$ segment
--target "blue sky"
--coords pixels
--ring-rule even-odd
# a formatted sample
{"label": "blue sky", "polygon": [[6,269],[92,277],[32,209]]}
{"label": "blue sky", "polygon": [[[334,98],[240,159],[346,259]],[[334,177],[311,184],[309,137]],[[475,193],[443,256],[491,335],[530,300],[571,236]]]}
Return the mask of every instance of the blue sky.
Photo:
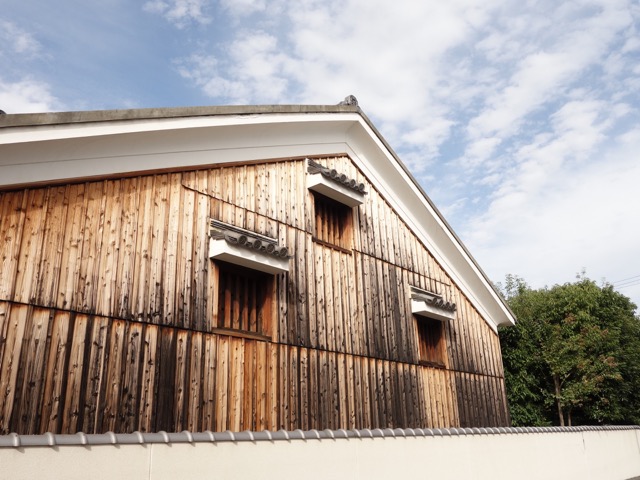
{"label": "blue sky", "polygon": [[404,161],[491,278],[498,283],[508,273],[519,275],[535,287],[572,281],[583,268],[591,279],[611,282],[640,305],[640,4],[635,0],[579,0],[573,1],[477,0],[419,1],[340,0],[195,0],[87,1],[0,0],[0,108],[9,113],[226,104],[335,104],[351,93]]}

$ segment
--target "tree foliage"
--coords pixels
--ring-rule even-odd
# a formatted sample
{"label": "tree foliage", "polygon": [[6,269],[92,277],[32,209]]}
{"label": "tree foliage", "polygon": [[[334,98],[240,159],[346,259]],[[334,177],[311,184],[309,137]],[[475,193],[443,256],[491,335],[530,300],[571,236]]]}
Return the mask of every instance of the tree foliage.
{"label": "tree foliage", "polygon": [[505,378],[513,425],[588,424],[605,424],[640,423],[640,401],[636,394],[640,389],[640,319],[635,314],[636,306],[626,297],[607,285],[601,287],[582,275],[576,282],[535,290],[518,277],[508,275],[502,291],[517,320],[516,326],[499,330],[505,371]]}

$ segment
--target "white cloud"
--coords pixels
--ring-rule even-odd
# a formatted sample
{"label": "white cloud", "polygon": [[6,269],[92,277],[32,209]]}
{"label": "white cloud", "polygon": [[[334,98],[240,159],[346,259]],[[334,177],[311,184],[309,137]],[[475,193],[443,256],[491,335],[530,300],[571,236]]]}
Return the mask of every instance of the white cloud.
{"label": "white cloud", "polygon": [[148,12],[161,15],[168,21],[179,28],[183,28],[194,22],[200,24],[207,24],[211,22],[210,16],[205,13],[210,0],[171,0],[167,1],[161,0],[149,0],[143,5],[143,9]]}
{"label": "white cloud", "polygon": [[286,56],[280,52],[277,37],[263,32],[252,32],[247,35],[234,41],[229,47],[229,57],[220,59],[212,55],[194,55],[180,62],[179,71],[183,77],[193,80],[210,97],[226,97],[230,103],[236,104],[277,102],[284,99],[288,85],[286,74],[289,62]]}
{"label": "white cloud", "polygon": [[[495,58],[500,45],[507,44],[507,59],[512,60],[515,49],[509,47],[516,45],[521,54],[512,73],[505,81],[496,83],[494,93],[489,94],[484,101],[484,107],[477,116],[469,121],[468,131],[471,141],[464,155],[477,159],[471,163],[475,165],[490,157],[498,146],[497,139],[505,139],[521,133],[525,120],[550,102],[560,100],[575,82],[580,81],[592,66],[601,62],[613,42],[617,41],[619,33],[630,24],[631,19],[625,9],[620,7],[620,2],[612,2],[597,7],[597,13],[584,18],[585,3],[563,4],[556,10],[557,24],[553,25],[548,16],[542,19],[525,12],[516,22],[516,32],[521,28],[528,28],[531,33],[539,32],[541,38],[522,34],[513,40],[514,32],[489,35],[481,44],[481,49],[488,51],[489,58]],[[486,149],[488,138],[494,148]],[[483,152],[485,156],[478,158],[478,152]]]}
{"label": "white cloud", "polygon": [[[266,0],[220,0],[221,6],[235,16],[245,16],[260,12],[264,12],[268,6]],[[269,5],[270,10],[274,8],[274,5]]]}
{"label": "white cloud", "polygon": [[[200,55],[202,59],[215,58],[218,67],[214,72],[194,61],[181,62],[183,75],[196,81],[207,95],[236,103],[336,103],[349,94],[355,94],[363,107],[379,123],[390,140],[397,145],[423,149],[426,163],[437,156],[439,147],[450,135],[450,128],[454,123],[446,97],[457,87],[451,83],[451,71],[441,65],[448,51],[469,40],[474,34],[474,29],[487,22],[495,2],[478,2],[458,1],[442,3],[420,3],[404,0],[395,3],[392,9],[387,2],[358,0],[349,2],[339,2],[307,0],[288,4],[286,10],[276,1],[276,7],[263,10],[261,1],[241,3],[233,12],[261,13],[253,28],[245,28],[238,32],[233,40]],[[465,91],[473,90],[465,84]],[[206,70],[210,78],[204,79]]]}
{"label": "white cloud", "polygon": [[[640,163],[636,160],[640,146],[640,127],[622,135],[604,149],[597,149],[599,125],[595,119],[596,105],[572,104],[564,107],[555,117],[561,134],[552,141],[528,149],[521,167],[512,171],[512,180],[497,191],[485,213],[471,220],[463,234],[471,250],[493,279],[500,280],[508,273],[519,274],[536,287],[548,284],[572,281],[576,273],[585,268],[589,276],[598,280],[605,278],[610,281],[638,274],[637,254],[640,237],[640,222],[636,221],[640,212]],[[575,151],[584,141],[591,141],[591,148]],[[622,293],[640,298],[640,292],[631,289]],[[592,152],[588,162],[575,159],[588,154]],[[584,110],[592,122],[584,121]],[[576,124],[568,119],[581,119]]]}
{"label": "white cloud", "polygon": [[34,57],[40,54],[41,50],[41,45],[33,36],[33,35],[11,22],[0,20],[0,57],[9,54],[18,54],[29,57]]}
{"label": "white cloud", "polygon": [[0,77],[0,108],[7,113],[33,113],[57,110],[62,106],[58,99],[53,96],[50,90],[50,86],[45,83],[29,79],[25,79],[17,82],[5,82]]}

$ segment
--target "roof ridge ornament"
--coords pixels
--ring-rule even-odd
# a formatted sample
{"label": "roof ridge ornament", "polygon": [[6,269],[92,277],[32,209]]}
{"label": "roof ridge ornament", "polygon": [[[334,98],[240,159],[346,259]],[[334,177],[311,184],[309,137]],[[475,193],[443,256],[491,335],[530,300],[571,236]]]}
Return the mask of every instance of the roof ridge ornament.
{"label": "roof ridge ornament", "polygon": [[338,103],[340,104],[337,105],[358,106],[358,102],[357,98],[353,95],[347,95],[344,100]]}

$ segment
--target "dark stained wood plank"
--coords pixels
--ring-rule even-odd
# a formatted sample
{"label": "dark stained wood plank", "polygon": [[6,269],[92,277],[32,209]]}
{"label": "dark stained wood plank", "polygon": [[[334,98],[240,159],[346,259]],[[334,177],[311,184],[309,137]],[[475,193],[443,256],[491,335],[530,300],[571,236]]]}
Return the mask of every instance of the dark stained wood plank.
{"label": "dark stained wood plank", "polygon": [[103,236],[99,262],[99,285],[96,302],[96,314],[103,316],[114,316],[116,305],[116,291],[118,280],[117,271],[122,211],[120,190],[121,180],[106,181],[105,195],[106,197],[104,226],[102,232]]}
{"label": "dark stained wood plank", "polygon": [[23,345],[20,354],[18,376],[16,380],[15,403],[10,424],[12,431],[33,434],[38,433],[43,390],[47,340],[50,313],[49,309],[36,308],[29,312],[24,329]]}
{"label": "dark stained wood plank", "polygon": [[[286,329],[289,344],[296,345],[300,345],[303,335],[299,332],[298,317],[299,300],[298,295],[296,267],[299,262],[296,256],[297,252],[295,252],[291,268],[285,276],[286,280],[286,291],[287,315],[284,328]],[[282,223],[279,228],[278,241],[279,245],[287,245],[295,251],[296,241],[296,231]]]}
{"label": "dark stained wood plank", "polygon": [[353,301],[355,310],[354,315],[355,320],[354,327],[354,352],[356,355],[367,356],[369,352],[369,338],[367,309],[368,309],[365,299],[365,288],[368,288],[368,278],[365,278],[365,272],[363,258],[361,254],[355,252],[352,259],[353,263],[350,267],[350,276],[354,279],[355,287],[355,293],[353,297]]}
{"label": "dark stained wood plank", "polygon": [[[44,223],[43,244],[37,279],[36,303],[42,306],[55,306],[61,271],[61,264],[64,245],[64,238],[67,225],[66,221],[68,201],[67,192],[67,187],[52,187],[49,194],[46,219]],[[11,224],[7,221],[7,234],[5,241],[9,247],[8,251],[11,252],[11,246],[15,233]],[[0,271],[0,286],[3,282],[2,275]],[[10,265],[5,266],[11,270]],[[0,231],[4,231],[1,225]],[[0,265],[1,270],[4,265]]]}
{"label": "dark stained wood plank", "polygon": [[305,284],[306,298],[308,309],[308,317],[309,340],[308,345],[312,348],[318,348],[319,344],[318,329],[318,312],[317,285],[316,280],[319,273],[315,271],[315,243],[313,242],[311,233],[304,235],[305,251],[304,249],[306,267]]}
{"label": "dark stained wood plank", "polygon": [[186,413],[188,402],[187,396],[189,392],[188,377],[190,368],[189,363],[190,357],[189,353],[190,349],[190,332],[183,330],[177,330],[175,337],[175,355],[174,359],[175,365],[175,376],[172,383],[174,396],[172,418],[172,429],[184,429],[187,422],[186,417]]}
{"label": "dark stained wood plank", "polygon": [[320,395],[321,395],[319,379],[320,372],[319,361],[319,352],[315,349],[309,349],[309,356],[308,378],[309,386],[309,428],[319,429],[321,428],[319,407]]}
{"label": "dark stained wood plank", "polygon": [[267,373],[268,377],[267,390],[267,403],[266,407],[267,415],[267,429],[274,430],[281,428],[281,423],[279,417],[279,381],[280,371],[279,364],[280,346],[276,344],[268,344],[267,349],[268,363],[269,367]]}
{"label": "dark stained wood plank", "polygon": [[197,332],[189,334],[190,339],[189,352],[189,368],[186,389],[186,400],[184,428],[190,431],[202,431],[202,417],[201,410],[203,406],[203,366],[205,362],[204,339],[204,334]]}
{"label": "dark stained wood plank", "polygon": [[62,269],[60,277],[60,284],[56,306],[60,309],[72,309],[75,305],[75,297],[78,290],[80,279],[80,264],[82,260],[82,252],[84,224],[86,219],[86,184],[69,186],[68,197],[67,228],[65,234],[65,243],[61,261]]}
{"label": "dark stained wood plank", "polygon": [[356,282],[354,266],[354,255],[341,255],[340,260],[340,271],[345,283],[342,300],[342,311],[344,326],[344,341],[345,347],[343,351],[350,354],[356,354],[360,352],[360,327],[361,319],[359,315],[357,304]]}
{"label": "dark stained wood plank", "polygon": [[347,254],[333,250],[331,251],[332,275],[334,288],[333,289],[333,317],[335,336],[335,345],[334,350],[340,352],[346,352],[345,335],[345,324],[347,320],[345,317],[343,306],[348,290],[346,286],[346,282],[341,271],[341,257]]}
{"label": "dark stained wood plank", "polygon": [[328,353],[323,350],[319,350],[318,353],[318,424],[331,429],[331,420],[330,393],[330,389],[329,376],[330,378],[328,359]]}
{"label": "dark stained wood plank", "polygon": [[356,386],[355,369],[354,365],[356,361],[352,355],[344,355],[345,369],[345,389],[342,394],[346,403],[346,413],[347,419],[346,424],[343,425],[343,428],[353,429],[358,428],[357,415],[358,408],[356,398],[359,386]]}
{"label": "dark stained wood plank", "polygon": [[311,428],[310,423],[310,400],[309,361],[309,350],[305,348],[299,348],[299,365],[297,389],[299,392],[299,418],[298,427],[304,430],[308,430]]}
{"label": "dark stained wood plank", "polygon": [[337,354],[333,352],[329,352],[327,356],[328,376],[327,391],[328,423],[330,429],[337,429],[340,422],[340,411],[339,390],[338,375]]}
{"label": "dark stained wood plank", "polygon": [[374,313],[376,321],[377,332],[376,336],[379,350],[378,357],[388,359],[392,357],[392,349],[396,347],[392,342],[392,335],[394,335],[390,318],[390,310],[388,306],[388,294],[389,290],[388,285],[388,275],[385,271],[384,264],[381,260],[373,259],[372,272],[375,272],[375,277],[376,284],[372,300],[374,303]]}
{"label": "dark stained wood plank", "polygon": [[243,366],[244,358],[245,340],[241,338],[237,338],[231,337],[229,341],[230,345],[229,358],[230,367],[229,378],[229,406],[228,410],[229,422],[229,429],[233,431],[240,431],[242,422],[243,379],[244,371]]}
{"label": "dark stained wood plank", "polygon": [[178,248],[178,239],[181,213],[182,191],[181,178],[180,174],[171,174],[169,177],[169,189],[168,220],[165,239],[166,245],[166,249],[163,268],[163,283],[165,288],[163,294],[163,314],[161,322],[166,325],[176,325],[176,293],[178,288],[177,279],[177,267],[178,257],[182,255]]}
{"label": "dark stained wood plank", "polygon": [[142,350],[142,358],[140,384],[140,399],[138,407],[138,427],[141,432],[152,432],[154,427],[155,395],[157,366],[158,362],[157,356],[158,352],[158,327],[154,325],[145,325],[144,332],[144,340],[141,346]]}
{"label": "dark stained wood plank", "polygon": [[322,247],[322,266],[324,285],[324,313],[326,333],[326,348],[331,351],[336,351],[336,333],[335,329],[334,294],[334,285],[332,265],[332,252],[330,248]]}
{"label": "dark stained wood plank", "polygon": [[267,354],[267,342],[256,341],[255,364],[255,388],[254,392],[255,398],[255,429],[259,431],[265,430],[269,428],[268,415],[268,404],[267,400],[268,394],[267,386],[268,384],[269,358]]}
{"label": "dark stained wood plank", "polygon": [[114,321],[110,323],[109,342],[109,348],[108,357],[105,357],[106,365],[106,371],[101,405],[102,421],[99,428],[101,432],[116,431],[120,419],[123,379],[124,362],[126,355],[125,344],[126,322],[122,321]]}
{"label": "dark stained wood plank", "polygon": [[273,323],[277,333],[276,338],[278,339],[279,343],[286,344],[293,342],[293,333],[289,327],[288,314],[289,316],[289,305],[287,300],[289,287],[289,275],[286,273],[276,275],[275,279],[277,284],[276,289],[276,301],[277,309],[276,314],[277,321]]}
{"label": "dark stained wood plank", "polygon": [[121,367],[122,369],[122,384],[116,421],[118,426],[116,430],[124,432],[133,432],[139,429],[139,406],[141,395],[141,382],[144,350],[142,345],[144,340],[143,324],[135,322],[128,322],[125,327],[123,342],[123,356],[124,362]]}
{"label": "dark stained wood plank", "polygon": [[318,244],[314,244],[314,257],[315,262],[314,267],[315,289],[316,297],[316,308],[315,308],[317,327],[317,348],[322,349],[327,349],[328,344],[327,337],[327,323],[326,319],[327,311],[325,289],[326,284],[325,279],[323,247]]}
{"label": "dark stained wood plank", "polygon": [[290,372],[289,365],[290,347],[286,345],[279,345],[279,361],[278,368],[279,372],[278,377],[279,393],[277,402],[278,412],[279,428],[287,429],[287,430],[291,429],[289,411],[290,407],[289,398],[290,394],[289,390],[290,386]]}
{"label": "dark stained wood plank", "polygon": [[353,389],[351,393],[354,408],[353,412],[355,428],[359,429],[368,428],[364,426],[371,424],[368,420],[368,407],[366,403],[365,388],[366,376],[363,370],[362,361],[362,357],[358,357],[350,356],[349,358],[353,363]]}
{"label": "dark stained wood plank", "polygon": [[217,388],[216,384],[217,362],[217,342],[218,340],[216,335],[203,335],[203,343],[202,350],[203,354],[202,363],[202,373],[201,406],[200,410],[201,414],[201,420],[200,424],[202,430],[216,430],[216,394]]}
{"label": "dark stained wood plank", "polygon": [[212,316],[209,312],[211,301],[211,297],[207,295],[208,289],[208,272],[211,262],[208,257],[208,248],[209,244],[208,235],[208,214],[210,207],[210,199],[204,195],[199,195],[196,199],[196,209],[193,241],[194,245],[194,256],[193,269],[194,267],[192,296],[193,306],[193,310],[191,328],[202,331],[209,331],[212,325],[211,322]]}
{"label": "dark stained wood plank", "polygon": [[115,294],[116,302],[113,313],[120,318],[131,318],[131,313],[136,254],[138,218],[139,212],[138,190],[140,182],[139,178],[123,179],[121,188],[122,202],[122,211],[120,223],[120,231],[116,289]]}
{"label": "dark stained wood plank", "polygon": [[154,316],[155,305],[151,304],[151,295],[157,287],[152,284],[151,275],[151,265],[153,257],[152,253],[155,243],[159,243],[158,240],[154,240],[152,231],[153,227],[154,189],[154,176],[147,176],[140,179],[139,207],[140,214],[137,218],[137,225],[135,267],[135,274],[133,278],[131,310],[131,317],[147,321],[154,321]]}
{"label": "dark stained wood plank", "polygon": [[26,303],[33,302],[37,294],[39,269],[42,252],[45,220],[49,191],[48,189],[36,189],[28,192],[28,196],[23,231],[21,237],[21,242],[18,267],[16,271],[14,297],[17,302]]}
{"label": "dark stained wood plank", "polygon": [[95,307],[100,274],[99,269],[99,259],[102,246],[102,231],[104,223],[103,210],[105,199],[103,191],[104,182],[93,182],[87,184],[86,193],[86,217],[83,223],[81,232],[82,242],[78,284],[74,297],[73,310],[84,312],[95,312]]}
{"label": "dark stained wood plank", "polygon": [[[105,382],[106,368],[106,363],[109,356],[109,327],[110,323],[108,319],[103,317],[89,317],[89,324],[87,327],[87,332],[89,342],[87,346],[88,350],[86,358],[84,362],[86,366],[86,386],[84,400],[84,407],[82,423],[85,433],[99,433],[102,420],[103,411],[101,407],[104,394],[103,386]],[[51,431],[44,429],[40,428],[43,431]]]}
{"label": "dark stained wood plank", "polygon": [[[165,293],[167,286],[164,282],[167,250],[167,233],[169,209],[169,197],[170,191],[168,175],[159,175],[154,178],[154,185],[152,213],[150,241],[149,290],[142,294],[148,296],[148,313],[151,322],[159,324],[165,323]],[[140,282],[141,289],[145,282]]]}
{"label": "dark stained wood plank", "polygon": [[310,346],[311,342],[310,335],[310,327],[311,321],[309,313],[309,293],[307,283],[307,278],[308,274],[306,269],[308,265],[306,261],[307,256],[310,252],[307,251],[306,235],[298,230],[290,229],[292,233],[288,247],[295,249],[295,255],[290,266],[292,270],[294,296],[293,300],[296,305],[296,316],[295,320],[297,336],[296,341],[297,345],[303,345]]}
{"label": "dark stained wood plank", "polygon": [[241,413],[241,430],[247,430],[256,431],[256,397],[256,380],[255,376],[256,364],[256,340],[245,340],[244,347],[243,372],[243,381],[241,394],[242,398]]}
{"label": "dark stained wood plank", "polygon": [[389,224],[387,212],[386,203],[381,195],[376,193],[376,203],[377,208],[374,214],[377,218],[376,227],[378,227],[377,236],[379,243],[379,250],[376,256],[386,262],[393,262],[392,255],[392,249],[389,244],[391,240],[389,237]]}
{"label": "dark stained wood plank", "polygon": [[68,364],[64,408],[62,415],[62,420],[61,431],[65,433],[74,433],[80,431],[84,431],[84,425],[82,424],[85,405],[85,400],[87,380],[86,372],[89,366],[84,364],[88,357],[86,350],[90,343],[87,338],[88,331],[90,324],[89,317],[84,314],[76,314],[73,323],[73,331],[71,335],[71,341]]}
{"label": "dark stained wood plank", "polygon": [[338,428],[346,428],[349,424],[349,418],[350,414],[349,407],[349,392],[347,387],[348,377],[348,372],[346,362],[346,356],[342,353],[335,353],[336,360],[337,390],[337,396]]}
{"label": "dark stained wood plank", "polygon": [[387,349],[388,353],[387,359],[405,359],[402,350],[406,349],[406,345],[402,344],[402,339],[400,335],[400,324],[401,320],[399,314],[398,304],[400,301],[396,287],[395,276],[395,268],[390,266],[388,262],[380,262],[382,269],[382,275],[385,295],[381,295],[385,302],[384,308],[386,324],[386,329],[388,333],[388,345]]}
{"label": "dark stained wood plank", "polygon": [[288,347],[289,356],[288,357],[287,371],[288,383],[287,388],[288,392],[288,396],[285,400],[289,407],[288,415],[289,417],[288,428],[292,430],[299,427],[300,421],[300,385],[299,370],[298,347]]}
{"label": "dark stained wood plank", "polygon": [[9,192],[0,192],[0,230],[3,236],[0,245],[0,299],[7,300],[14,299],[14,289],[16,278],[16,274],[20,260],[20,249],[21,245],[27,206],[28,190],[23,191]]}
{"label": "dark stained wood plank", "polygon": [[[177,260],[176,271],[177,278],[176,285],[176,324],[186,328],[192,328],[192,314],[194,255],[193,243],[194,229],[196,220],[194,215],[196,196],[194,191],[182,188],[181,211],[178,228]],[[201,221],[205,224],[205,218]]]}
{"label": "dark stained wood plank", "polygon": [[163,328],[158,330],[156,362],[156,370],[155,374],[156,382],[154,392],[155,415],[153,418],[154,423],[153,428],[154,431],[173,431],[175,427],[173,423],[175,407],[176,347],[176,333],[175,329]]}
{"label": "dark stained wood plank", "polygon": [[377,319],[374,310],[374,300],[372,297],[373,293],[372,284],[375,289],[375,278],[375,274],[372,275],[370,268],[370,260],[368,256],[362,255],[358,264],[361,269],[361,273],[358,277],[362,279],[361,285],[359,285],[361,293],[361,304],[363,324],[363,345],[365,348],[361,354],[370,357],[374,357],[379,354],[379,350],[376,337],[376,324]]}
{"label": "dark stained wood plank", "polygon": [[216,377],[215,383],[216,387],[215,392],[215,431],[224,431],[230,428],[229,419],[229,364],[230,360],[229,355],[230,337],[226,336],[218,336],[217,350]]}
{"label": "dark stained wood plank", "polygon": [[67,368],[67,353],[70,341],[69,336],[70,332],[71,316],[70,312],[57,312],[54,317],[49,323],[49,348],[46,366],[45,381],[40,429],[40,433],[49,432],[61,433],[62,416]]}
{"label": "dark stained wood plank", "polygon": [[[243,228],[245,227],[246,201],[246,165],[240,165],[232,168],[234,185],[234,195],[230,203],[233,203],[237,207],[234,212],[235,216],[233,223],[237,226]],[[271,197],[272,198],[282,198],[281,196]]]}

